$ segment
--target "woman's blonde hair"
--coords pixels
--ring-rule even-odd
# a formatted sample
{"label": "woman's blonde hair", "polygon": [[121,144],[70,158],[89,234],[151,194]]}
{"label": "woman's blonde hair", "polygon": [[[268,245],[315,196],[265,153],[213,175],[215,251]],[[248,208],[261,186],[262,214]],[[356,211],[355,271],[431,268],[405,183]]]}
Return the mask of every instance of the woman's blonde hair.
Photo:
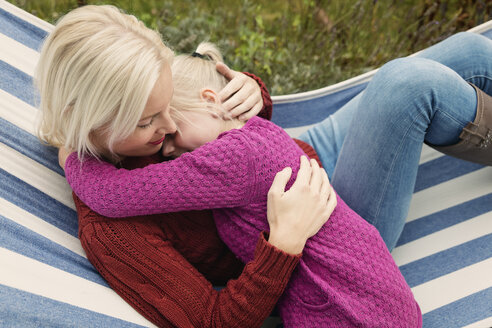
{"label": "woman's blonde hair", "polygon": [[171,102],[171,108],[173,117],[177,120],[185,120],[184,116],[180,115],[180,111],[194,111],[203,110],[215,113],[220,110],[219,105],[214,108],[211,104],[205,107],[203,99],[201,97],[201,91],[206,88],[211,89],[217,93],[224,88],[228,81],[225,77],[216,70],[216,62],[223,62],[223,58],[219,50],[214,44],[207,42],[201,42],[193,54],[194,55],[180,55],[175,57],[171,68],[173,77],[174,93]]}
{"label": "woman's blonde hair", "polygon": [[53,31],[44,42],[35,75],[35,82],[40,92],[40,120],[38,128],[38,135],[41,140],[56,147],[64,146],[76,150],[81,159],[83,152],[98,156],[102,150],[98,148],[92,133],[97,131],[108,137],[104,141],[110,153],[116,157],[112,150],[114,143],[127,137],[134,131],[140,119],[148,98],[161,72],[163,65],[172,63],[173,53],[163,42],[159,34],[148,28],[134,16],[125,14],[114,6],[84,6],[70,12],[57,23]]}

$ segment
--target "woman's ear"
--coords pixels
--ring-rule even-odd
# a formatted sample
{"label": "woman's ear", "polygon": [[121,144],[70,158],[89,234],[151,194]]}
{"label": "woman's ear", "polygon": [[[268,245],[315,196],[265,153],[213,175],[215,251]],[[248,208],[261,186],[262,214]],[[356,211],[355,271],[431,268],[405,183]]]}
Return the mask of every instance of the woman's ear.
{"label": "woman's ear", "polygon": [[200,91],[200,96],[201,100],[206,102],[216,104],[220,104],[220,102],[219,98],[217,94],[214,90],[206,88],[205,88]]}

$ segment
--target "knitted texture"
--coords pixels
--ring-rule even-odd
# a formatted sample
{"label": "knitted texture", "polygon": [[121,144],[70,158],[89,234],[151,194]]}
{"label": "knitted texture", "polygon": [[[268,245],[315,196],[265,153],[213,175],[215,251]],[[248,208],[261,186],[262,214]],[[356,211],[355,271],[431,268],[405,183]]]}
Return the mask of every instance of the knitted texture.
{"label": "knitted texture", "polygon": [[[172,213],[150,216],[133,217],[115,220],[104,217],[92,211],[74,195],[79,221],[79,238],[89,260],[115,291],[140,313],[159,327],[259,327],[270,313],[284,290],[300,256],[291,255],[277,249],[267,242],[262,234],[258,240],[254,259],[245,266],[236,258],[218,237],[211,211],[197,211]],[[213,285],[226,286],[220,290],[216,290]]]}
{"label": "knitted texture", "polygon": [[[73,154],[69,157],[66,164],[66,177],[76,194],[94,210],[108,216],[124,216],[196,209],[212,208],[220,236],[234,253],[246,263],[254,258],[254,250],[259,232],[268,229],[266,214],[267,193],[276,173],[287,166],[292,167],[294,173],[288,186],[292,185],[299,167],[299,157],[304,154],[294,141],[279,127],[270,122],[254,117],[242,128],[229,131],[220,135],[218,139],[174,160],[131,171],[119,170],[110,165],[90,158],[81,165]],[[376,229],[361,218],[338,197],[338,204],[330,219],[317,235],[308,241],[299,264],[279,304],[279,310],[286,327],[421,327],[421,315],[413,296]]]}

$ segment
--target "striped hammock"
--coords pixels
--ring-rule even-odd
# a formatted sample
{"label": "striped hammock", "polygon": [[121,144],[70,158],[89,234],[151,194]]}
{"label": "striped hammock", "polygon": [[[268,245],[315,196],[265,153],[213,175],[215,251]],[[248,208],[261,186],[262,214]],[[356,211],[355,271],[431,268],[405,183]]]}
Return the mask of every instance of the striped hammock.
{"label": "striped hammock", "polygon": [[[37,96],[32,85],[32,75],[39,56],[38,50],[43,39],[54,27],[4,1],[0,0],[0,327],[154,327],[151,323],[140,315],[112,290],[88,261],[77,237],[77,218],[70,189],[59,166],[55,149],[41,145],[34,135]],[[469,163],[444,156],[424,146],[415,191],[407,221],[399,242],[392,254],[413,291],[423,313],[424,328],[439,327],[492,327],[492,168]],[[273,121],[285,128],[294,137],[335,111],[363,89],[373,75],[373,71],[338,84],[305,93],[274,97],[275,107]],[[492,21],[470,30],[492,38]],[[271,318],[263,327],[276,327]],[[309,113],[301,113],[303,108],[309,108]]]}

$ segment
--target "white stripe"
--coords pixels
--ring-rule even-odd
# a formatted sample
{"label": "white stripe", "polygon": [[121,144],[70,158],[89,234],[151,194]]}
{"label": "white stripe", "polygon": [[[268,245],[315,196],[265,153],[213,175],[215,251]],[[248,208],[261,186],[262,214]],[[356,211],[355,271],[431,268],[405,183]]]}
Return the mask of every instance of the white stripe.
{"label": "white stripe", "polygon": [[54,26],[27,12],[11,4],[4,0],[0,0],[0,8],[5,10],[25,21],[35,26],[48,32],[52,30]]}
{"label": "white stripe", "polygon": [[467,242],[492,233],[492,211],[484,214],[426,236],[395,248],[391,253],[394,258],[397,265],[401,266],[409,263]]}
{"label": "white stripe", "polygon": [[492,287],[492,258],[490,258],[433,280],[412,288],[415,297],[423,313],[424,314],[468,296],[488,288]]}
{"label": "white stripe", "polygon": [[478,33],[480,34],[485,32],[491,29],[492,29],[492,20],[489,20],[489,21],[482,24],[473,28],[469,29],[468,32]]}
{"label": "white stripe", "polygon": [[463,327],[461,328],[488,328],[492,327],[492,316],[489,316],[491,317],[485,319]]}
{"label": "white stripe", "polygon": [[310,91],[293,94],[286,95],[272,96],[273,104],[292,103],[306,100],[314,99],[332,94],[355,86],[369,81],[377,71],[377,69],[371,71],[357,76],[339,83],[322,88]]}
{"label": "white stripe", "polygon": [[0,51],[0,60],[5,62],[30,76],[33,76],[36,64],[39,58],[39,53],[36,51],[0,33],[0,43],[2,46],[2,51]]}
{"label": "white stripe", "polygon": [[70,187],[64,177],[2,143],[0,143],[0,158],[3,158],[0,162],[0,168],[17,177],[65,205],[75,210],[75,208]]}
{"label": "white stripe", "polygon": [[38,110],[34,107],[28,104],[6,92],[0,88],[0,117],[29,133],[35,136],[35,129],[36,115],[38,114]]}
{"label": "white stripe", "polygon": [[[52,299],[61,302],[137,324],[152,327],[156,327],[137,312],[121,298],[111,289],[69,273],[0,247],[0,262],[9,264],[0,266],[0,283],[7,286]],[[36,311],[41,309],[32,309]]]}
{"label": "white stripe", "polygon": [[34,232],[56,243],[85,258],[87,258],[79,240],[79,239],[69,234],[53,225],[34,215],[0,197],[0,214],[6,218],[21,225]]}
{"label": "white stripe", "polygon": [[439,152],[436,150],[424,144],[422,150],[420,159],[419,164],[423,164],[436,159],[444,156],[444,154]]}
{"label": "white stripe", "polygon": [[409,222],[425,216],[451,207],[482,196],[486,195],[492,192],[492,167],[487,167],[473,172],[415,193],[411,201],[407,222]]}

